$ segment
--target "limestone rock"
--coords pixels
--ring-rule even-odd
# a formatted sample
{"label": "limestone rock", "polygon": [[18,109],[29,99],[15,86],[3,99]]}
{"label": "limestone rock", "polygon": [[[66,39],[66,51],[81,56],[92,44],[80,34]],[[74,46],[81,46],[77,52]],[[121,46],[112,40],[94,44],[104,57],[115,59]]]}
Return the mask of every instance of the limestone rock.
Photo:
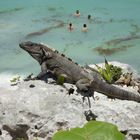
{"label": "limestone rock", "polygon": [[[69,84],[65,84],[62,86],[57,85],[53,82],[46,83],[38,80],[32,81],[23,81],[18,84],[13,90],[8,89],[10,88],[6,89],[0,87],[0,140],[11,140],[15,138],[15,136],[27,138],[30,140],[32,140],[37,137],[39,140],[43,140],[50,139],[54,133],[62,129],[65,130],[76,127],[82,127],[87,121],[85,115],[85,111],[88,112],[89,110],[88,102],[87,98],[83,104],[82,97],[80,94],[76,92],[76,86]],[[98,120],[103,121],[110,122],[118,126],[119,130],[126,133],[126,140],[131,140],[139,136],[140,132],[140,104],[136,102],[116,99],[114,100],[110,99],[103,95],[99,93],[95,92],[95,100],[90,99],[91,103],[91,117],[92,115]],[[14,135],[18,132],[23,132],[24,135]],[[73,90],[69,96],[69,89],[75,89]],[[125,87],[129,90],[133,90],[127,87]],[[34,85],[32,88],[29,86]]]}

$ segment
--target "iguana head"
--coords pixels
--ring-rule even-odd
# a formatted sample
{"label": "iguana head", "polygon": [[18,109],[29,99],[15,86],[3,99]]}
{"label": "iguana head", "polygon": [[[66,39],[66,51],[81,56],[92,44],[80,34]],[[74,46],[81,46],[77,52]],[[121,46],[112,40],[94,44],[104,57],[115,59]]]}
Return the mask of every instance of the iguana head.
{"label": "iguana head", "polygon": [[51,57],[50,54],[50,49],[41,44],[32,42],[30,41],[26,42],[24,42],[19,44],[20,48],[24,49],[26,51],[34,58],[41,64],[43,61],[43,60]]}

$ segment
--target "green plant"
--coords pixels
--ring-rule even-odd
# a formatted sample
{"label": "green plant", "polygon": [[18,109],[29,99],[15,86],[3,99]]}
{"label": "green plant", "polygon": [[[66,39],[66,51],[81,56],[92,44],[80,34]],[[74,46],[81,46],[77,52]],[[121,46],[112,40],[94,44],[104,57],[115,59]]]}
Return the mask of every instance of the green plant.
{"label": "green plant", "polygon": [[110,123],[98,121],[92,121],[88,122],[83,128],[74,128],[69,131],[60,131],[55,134],[54,135],[52,139],[53,140],[124,140],[125,138],[124,134],[122,134],[122,133],[118,131],[117,126],[114,125]]}
{"label": "green plant", "polygon": [[16,140],[26,140],[23,138],[16,138]]}
{"label": "green plant", "polygon": [[57,84],[62,85],[64,84],[65,78],[63,75],[59,75],[57,78]]}
{"label": "green plant", "polygon": [[13,77],[10,81],[11,83],[15,82],[19,82],[20,80],[20,76],[15,76],[17,77]]}
{"label": "green plant", "polygon": [[114,66],[111,64],[110,65],[106,59],[105,57],[105,68],[101,68],[100,66],[96,65],[96,67],[97,67],[99,72],[106,82],[110,83],[111,84],[118,80],[120,77],[122,73],[122,69],[120,67]]}

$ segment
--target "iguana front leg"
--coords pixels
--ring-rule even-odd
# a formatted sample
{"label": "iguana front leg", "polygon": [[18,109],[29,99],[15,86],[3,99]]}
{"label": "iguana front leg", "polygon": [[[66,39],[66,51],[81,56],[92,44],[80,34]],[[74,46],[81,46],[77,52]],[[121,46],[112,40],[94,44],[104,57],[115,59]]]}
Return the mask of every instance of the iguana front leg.
{"label": "iguana front leg", "polygon": [[36,79],[40,79],[44,77],[47,73],[47,67],[46,62],[43,62],[41,65],[41,72],[34,78]]}
{"label": "iguana front leg", "polygon": [[[37,76],[32,78],[32,75],[34,74],[31,74],[26,78],[23,80],[26,81],[33,80],[42,79],[46,81],[49,76],[50,77],[53,78],[54,76],[52,72],[47,70],[47,67],[46,62],[43,62],[41,66],[41,71]],[[47,75],[47,78],[46,77]],[[45,78],[46,78],[46,79],[45,80]]]}

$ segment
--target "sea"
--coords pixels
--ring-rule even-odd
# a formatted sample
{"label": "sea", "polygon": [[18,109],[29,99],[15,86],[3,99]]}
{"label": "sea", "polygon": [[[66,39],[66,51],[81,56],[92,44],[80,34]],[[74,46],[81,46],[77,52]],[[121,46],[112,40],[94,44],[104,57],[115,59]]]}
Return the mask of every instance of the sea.
{"label": "sea", "polygon": [[[40,71],[40,67],[38,63],[26,52],[19,47],[19,43],[27,41],[42,43],[48,45],[69,57],[81,65],[103,63],[105,58],[109,61],[116,61],[130,65],[140,73],[140,0],[75,0],[15,0],[0,0],[0,84],[7,78],[8,78],[12,75],[22,75],[26,76],[32,73],[36,74]],[[83,24],[87,24],[88,32],[82,32]],[[72,23],[74,28],[71,32],[68,28],[69,23]],[[80,11],[80,16],[76,17],[75,14],[76,9]],[[88,19],[88,15],[91,15],[91,19]]]}

